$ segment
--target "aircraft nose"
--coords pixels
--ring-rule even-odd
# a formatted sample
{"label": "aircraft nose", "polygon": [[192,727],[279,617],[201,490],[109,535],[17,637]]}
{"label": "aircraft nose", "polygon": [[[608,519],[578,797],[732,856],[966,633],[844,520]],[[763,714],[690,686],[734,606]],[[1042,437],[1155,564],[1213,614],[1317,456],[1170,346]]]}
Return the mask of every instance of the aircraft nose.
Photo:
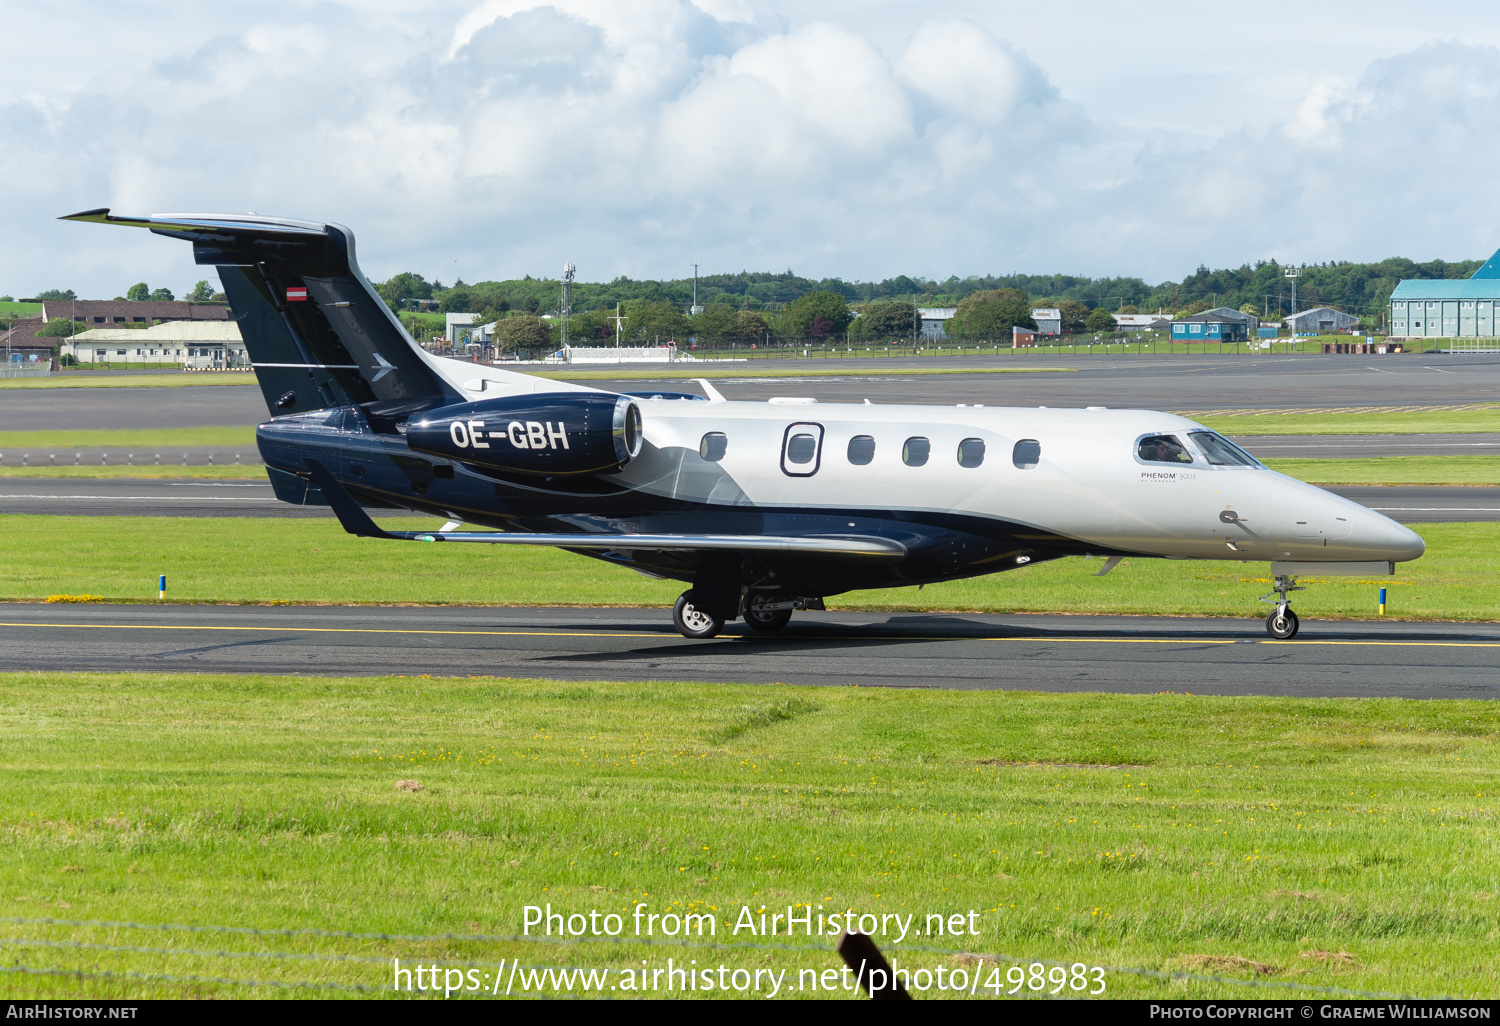
{"label": "aircraft nose", "polygon": [[1399,562],[1410,561],[1420,558],[1425,552],[1425,542],[1422,537],[1410,529],[1375,511],[1367,511],[1361,518],[1356,532],[1359,545],[1379,553],[1379,558]]}

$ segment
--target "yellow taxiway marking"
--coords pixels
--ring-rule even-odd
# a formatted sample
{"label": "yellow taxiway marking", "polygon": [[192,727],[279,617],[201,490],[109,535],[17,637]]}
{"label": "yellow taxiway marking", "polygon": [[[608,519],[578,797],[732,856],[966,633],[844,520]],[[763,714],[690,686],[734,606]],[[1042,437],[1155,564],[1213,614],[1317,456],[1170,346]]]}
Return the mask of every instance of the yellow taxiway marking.
{"label": "yellow taxiway marking", "polygon": [[[494,636],[662,639],[673,639],[675,635],[664,630],[656,633],[634,633],[555,630],[480,630],[397,628],[327,628],[292,626],[180,625],[156,624],[84,624],[28,622],[0,622],[0,627],[38,627],[64,629],[97,629],[248,632],[353,633],[393,635]],[[1500,640],[1489,642],[1306,639],[1289,640],[1242,638],[1198,638],[1187,635],[1169,638],[1109,638],[1017,636],[1013,637],[911,636],[878,635],[868,639],[883,641],[961,641],[1056,644],[1226,645],[1253,644],[1269,645],[1318,646],[1500,648]],[[795,640],[814,641],[852,641],[861,639],[850,636],[802,636]],[[723,635],[720,640],[737,640],[757,635]]]}

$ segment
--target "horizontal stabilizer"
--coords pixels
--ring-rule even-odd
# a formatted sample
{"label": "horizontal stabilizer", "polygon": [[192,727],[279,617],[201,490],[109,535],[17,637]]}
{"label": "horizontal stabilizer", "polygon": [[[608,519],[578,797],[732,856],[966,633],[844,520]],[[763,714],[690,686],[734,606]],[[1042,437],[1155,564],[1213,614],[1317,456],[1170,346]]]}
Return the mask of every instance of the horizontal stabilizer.
{"label": "horizontal stabilizer", "polygon": [[304,464],[346,531],[357,536],[400,540],[546,546],[592,550],[707,551],[718,550],[813,554],[902,559],[908,551],[899,541],[870,536],[814,536],[556,533],[430,531],[426,532],[388,532],[379,527],[319,460],[308,458]]}

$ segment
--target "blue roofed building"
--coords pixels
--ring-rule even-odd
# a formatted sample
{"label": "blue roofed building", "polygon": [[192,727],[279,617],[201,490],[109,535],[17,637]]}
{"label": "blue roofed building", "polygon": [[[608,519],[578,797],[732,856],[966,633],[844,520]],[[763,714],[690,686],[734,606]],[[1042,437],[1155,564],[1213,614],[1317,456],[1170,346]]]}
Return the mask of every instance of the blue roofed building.
{"label": "blue roofed building", "polygon": [[1246,340],[1252,332],[1256,332],[1259,326],[1259,318],[1227,307],[1219,307],[1199,314],[1173,319],[1171,323],[1171,341],[1184,343],[1205,342],[1231,343]]}
{"label": "blue roofed building", "polygon": [[1388,313],[1389,334],[1394,338],[1500,338],[1500,250],[1467,279],[1403,279],[1391,294]]}

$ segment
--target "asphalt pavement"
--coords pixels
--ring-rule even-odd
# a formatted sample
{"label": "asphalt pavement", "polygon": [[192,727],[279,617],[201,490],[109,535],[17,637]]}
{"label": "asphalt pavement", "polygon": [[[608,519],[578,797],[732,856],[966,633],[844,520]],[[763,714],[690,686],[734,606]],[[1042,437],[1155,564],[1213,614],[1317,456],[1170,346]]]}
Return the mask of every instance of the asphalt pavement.
{"label": "asphalt pavement", "polygon": [[[773,360],[710,365],[714,370],[743,369],[743,376],[713,380],[728,399],[762,400],[775,396],[806,396],[829,402],[983,403],[989,405],[1105,406],[1186,411],[1234,409],[1311,409],[1354,406],[1392,407],[1500,401],[1500,354],[1306,355],[1250,355],[1226,349],[1223,353],[1115,356],[1056,354],[914,358]],[[143,429],[257,424],[269,417],[259,387],[244,384],[154,388],[8,389],[0,398],[0,431],[55,429]],[[634,391],[653,388],[692,392],[698,388],[690,379],[587,381],[597,387]],[[982,369],[995,368],[1062,368],[1058,373],[913,375],[918,369]],[[764,377],[769,370],[780,374],[800,368],[821,373],[844,367],[860,375],[804,378]]]}
{"label": "asphalt pavement", "polygon": [[0,605],[0,664],[13,671],[207,672],[336,675],[476,675],[584,680],[664,680],[931,688],[1326,697],[1500,698],[1500,625],[1304,621],[1301,637],[1287,643],[1269,640],[1259,620],[1063,616],[803,613],[780,635],[756,636],[737,624],[717,640],[691,642],[672,631],[669,610],[202,606]]}

